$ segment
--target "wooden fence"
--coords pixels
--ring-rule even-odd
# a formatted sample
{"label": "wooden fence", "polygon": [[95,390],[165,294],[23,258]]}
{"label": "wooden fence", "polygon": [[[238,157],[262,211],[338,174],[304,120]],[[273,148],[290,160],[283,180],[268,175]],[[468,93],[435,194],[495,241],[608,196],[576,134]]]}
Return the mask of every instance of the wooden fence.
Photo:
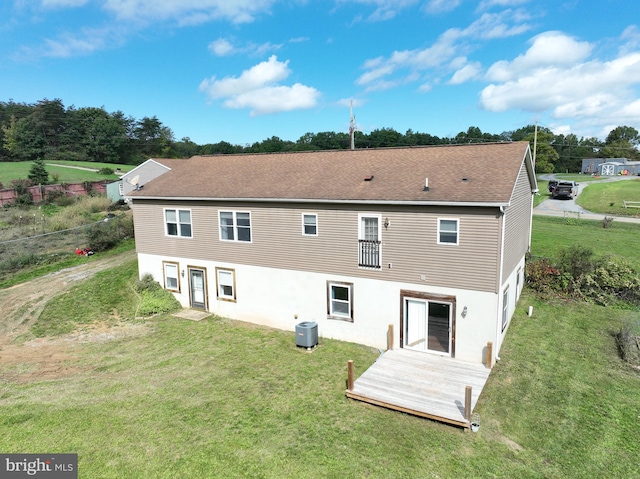
{"label": "wooden fence", "polygon": [[[34,203],[40,203],[47,199],[47,195],[61,193],[67,196],[83,196],[91,193],[106,194],[106,185],[112,181],[103,179],[102,181],[89,181],[78,183],[47,185],[41,185],[28,187],[27,191],[30,195]],[[18,196],[16,189],[2,189],[0,192],[0,206],[4,206],[9,204],[13,204]]]}

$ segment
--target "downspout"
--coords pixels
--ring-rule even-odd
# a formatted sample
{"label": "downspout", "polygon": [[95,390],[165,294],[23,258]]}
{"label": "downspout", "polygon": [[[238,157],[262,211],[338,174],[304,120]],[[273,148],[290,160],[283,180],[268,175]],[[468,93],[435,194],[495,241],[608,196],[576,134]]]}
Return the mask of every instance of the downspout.
{"label": "downspout", "polygon": [[497,352],[500,348],[501,344],[499,341],[501,332],[501,311],[502,293],[503,275],[505,236],[505,208],[500,206],[501,220],[500,218],[501,226],[500,255],[498,280],[497,291],[497,306],[496,314],[494,318],[499,320],[495,324],[496,328],[495,333],[496,335],[494,345],[492,352],[491,364],[494,364],[494,358],[497,357]]}

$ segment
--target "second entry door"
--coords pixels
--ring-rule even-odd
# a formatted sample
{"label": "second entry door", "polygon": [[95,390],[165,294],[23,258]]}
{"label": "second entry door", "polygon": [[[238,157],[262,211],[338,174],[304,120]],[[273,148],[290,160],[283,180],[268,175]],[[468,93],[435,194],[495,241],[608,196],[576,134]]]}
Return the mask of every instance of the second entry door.
{"label": "second entry door", "polygon": [[190,288],[190,300],[192,308],[197,309],[207,310],[206,297],[206,282],[204,270],[189,268]]}

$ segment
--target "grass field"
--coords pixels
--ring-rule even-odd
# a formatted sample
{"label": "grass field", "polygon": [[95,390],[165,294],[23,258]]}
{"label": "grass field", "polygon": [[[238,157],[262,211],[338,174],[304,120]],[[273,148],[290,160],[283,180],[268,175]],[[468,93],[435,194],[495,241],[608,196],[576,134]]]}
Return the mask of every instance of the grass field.
{"label": "grass field", "polygon": [[[97,181],[105,179],[113,180],[118,179],[118,175],[102,175],[95,172],[65,167],[53,166],[51,163],[58,165],[65,165],[96,169],[107,167],[115,171],[118,167],[125,173],[136,166],[86,162],[64,161],[53,161],[51,162],[46,162],[46,168],[49,174],[49,180],[53,182],[53,175],[57,175],[60,182],[69,183],[87,181]],[[10,187],[11,181],[17,179],[27,179],[33,162],[0,162],[0,181],[6,188]]]}
{"label": "grass field", "polygon": [[[640,208],[623,208],[623,201],[640,201],[640,178],[635,178],[596,184],[589,183],[603,178],[594,178],[584,175],[555,175],[563,179],[570,179],[578,182],[581,192],[576,201],[581,206],[587,210],[594,213],[618,216],[640,216]],[[548,190],[548,180],[538,180],[539,194],[534,197],[534,207],[546,200],[551,198],[551,194]]]}
{"label": "grass field", "polygon": [[[78,334],[54,340],[51,345],[66,345],[58,377],[41,379],[38,363],[0,364],[1,450],[5,452],[78,452],[80,478],[242,478],[325,478],[329,477],[370,478],[631,478],[640,476],[640,438],[637,433],[640,416],[640,373],[620,362],[612,334],[632,313],[583,304],[542,301],[525,292],[515,313],[498,361],[476,408],[482,419],[479,433],[465,433],[456,428],[348,400],[344,395],[347,359],[354,360],[358,376],[375,360],[379,352],[357,344],[321,339],[321,345],[312,353],[296,348],[294,334],[216,317],[195,322],[164,315],[147,320],[135,319],[136,297],[130,286],[137,277],[136,262],[100,274],[50,302],[29,336],[54,333],[61,322],[76,321]],[[534,244],[543,249],[547,237],[565,226],[534,218]],[[576,237],[589,242],[597,231],[589,225],[580,225]],[[629,240],[633,233],[624,229],[614,242]],[[572,245],[565,231],[555,246]],[[533,317],[525,315],[529,305],[534,307]]]}
{"label": "grass field", "polygon": [[590,247],[599,256],[609,255],[625,259],[637,269],[640,270],[640,224],[619,222],[613,221],[608,228],[603,228],[601,221],[578,220],[570,221],[557,217],[534,216],[533,223],[533,231],[531,243],[531,251],[533,255],[551,258],[556,256],[562,248],[570,248],[577,245]]}

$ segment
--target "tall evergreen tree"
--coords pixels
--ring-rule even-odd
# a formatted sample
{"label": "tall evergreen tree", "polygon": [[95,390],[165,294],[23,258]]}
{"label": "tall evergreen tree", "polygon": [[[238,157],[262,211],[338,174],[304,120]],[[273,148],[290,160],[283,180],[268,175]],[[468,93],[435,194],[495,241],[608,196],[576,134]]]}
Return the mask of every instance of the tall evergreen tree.
{"label": "tall evergreen tree", "polygon": [[49,174],[46,168],[44,161],[42,159],[38,159],[33,162],[28,175],[28,179],[35,185],[47,185],[48,181]]}

